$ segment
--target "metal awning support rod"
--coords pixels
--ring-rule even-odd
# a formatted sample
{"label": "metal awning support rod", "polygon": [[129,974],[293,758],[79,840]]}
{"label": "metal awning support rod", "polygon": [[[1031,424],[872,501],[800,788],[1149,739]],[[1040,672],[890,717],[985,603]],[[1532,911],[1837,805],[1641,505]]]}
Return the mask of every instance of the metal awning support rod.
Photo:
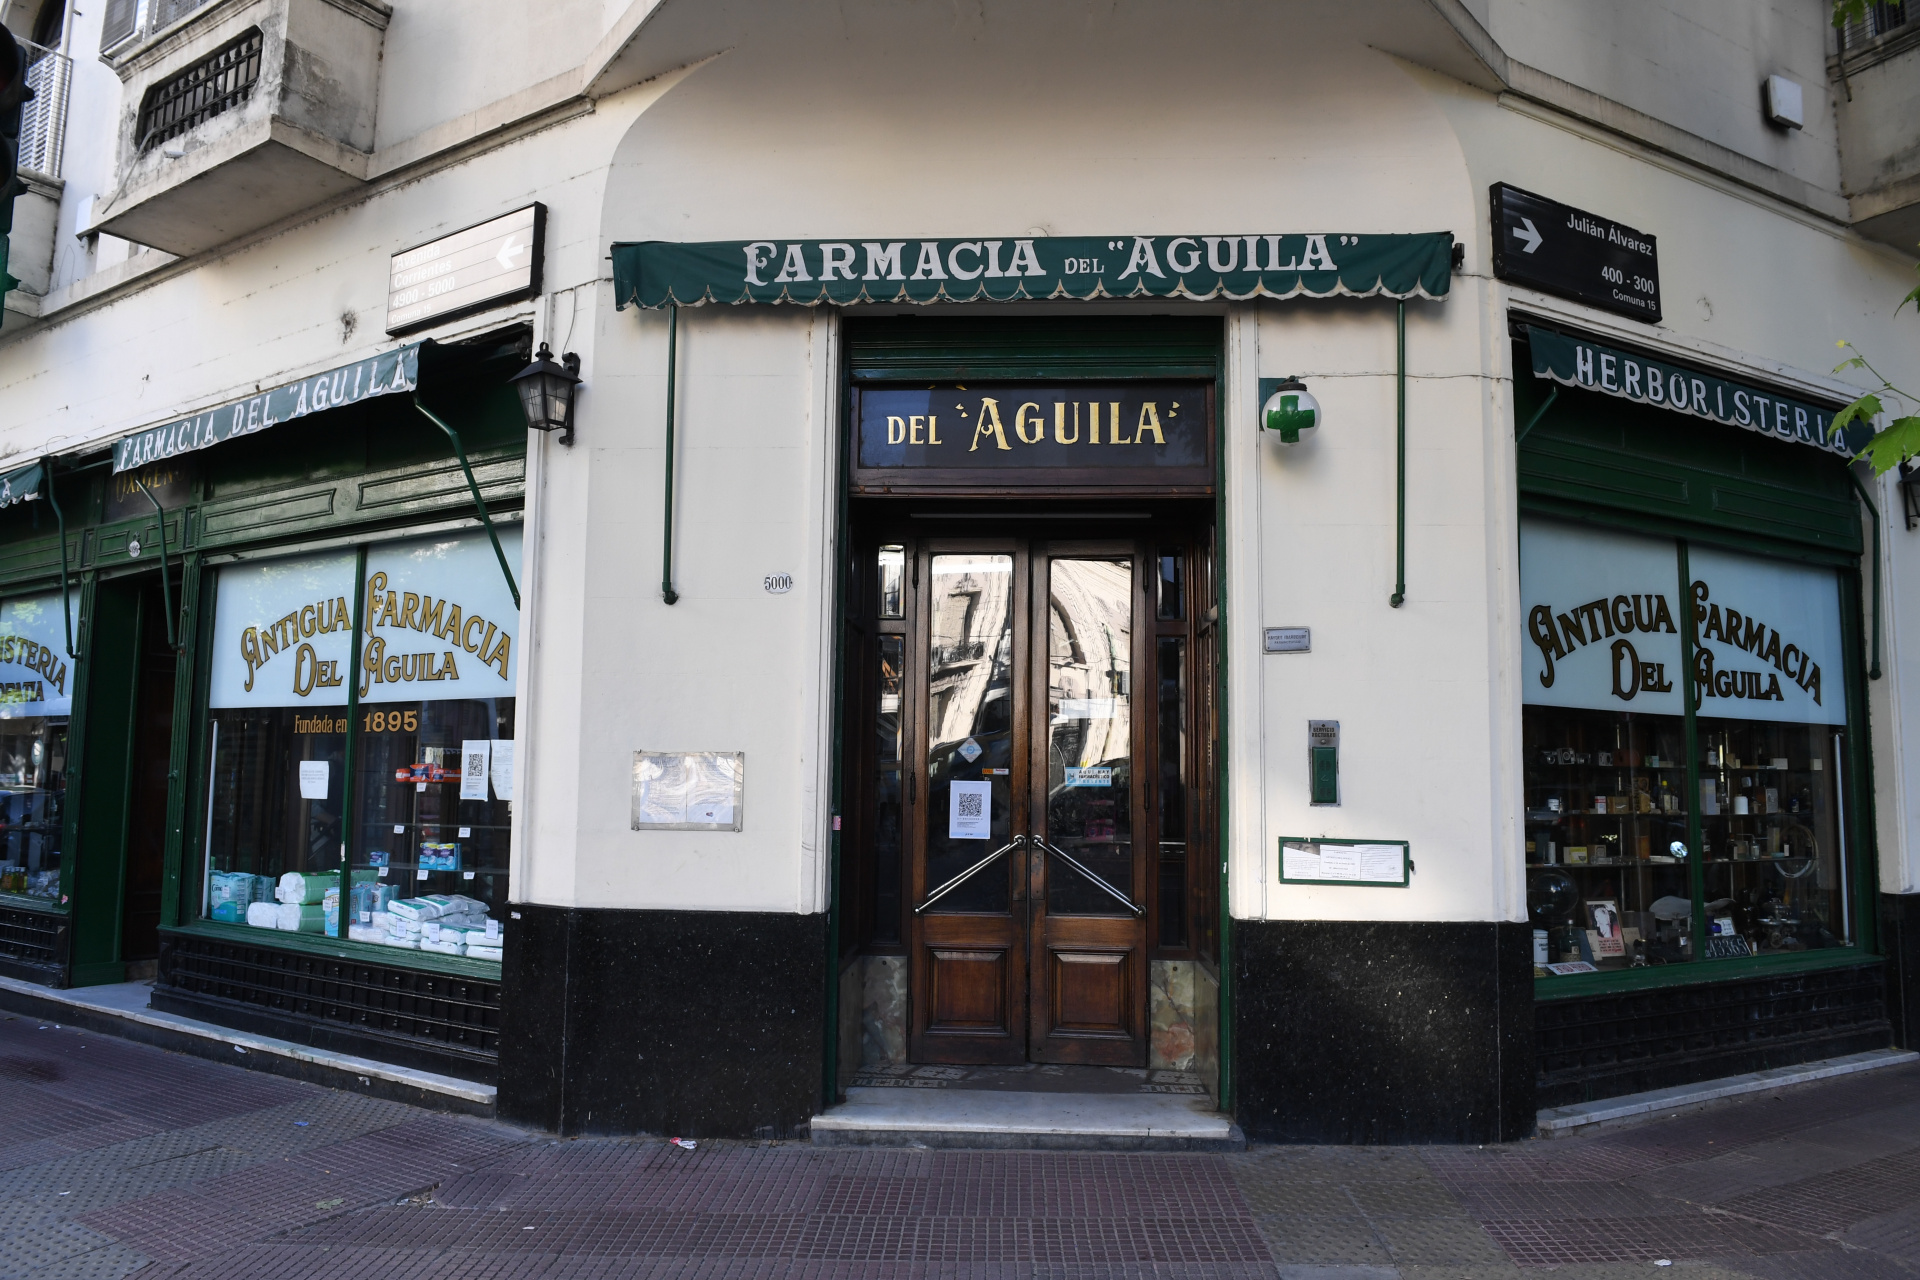
{"label": "metal awning support rod", "polygon": [[678,305],[670,305],[668,311],[666,399],[665,473],[662,598],[668,606],[675,604],[679,597],[673,586],[673,524],[676,409],[677,322]]}
{"label": "metal awning support rod", "polygon": [[72,660],[79,660],[74,645],[72,627],[72,614],[69,590],[69,566],[63,514],[54,493],[52,458],[44,458],[42,462],[43,476],[49,503],[53,510],[56,518],[60,543],[62,567],[61,581],[67,655]]}
{"label": "metal awning support rod", "polygon": [[489,513],[482,497],[458,433],[448,424],[423,405],[416,394],[414,399],[415,407],[445,433],[452,444],[483,524],[487,532],[517,611],[521,606],[520,593],[508,564]]}
{"label": "metal awning support rod", "polygon": [[1397,431],[1396,446],[1397,468],[1396,511],[1396,588],[1389,602],[1391,607],[1398,608],[1404,603],[1406,587],[1405,552],[1406,526],[1406,350],[1405,305],[1404,300],[1397,302]]}
{"label": "metal awning support rod", "polygon": [[1870,679],[1882,679],[1881,652],[1882,647],[1881,600],[1881,551],[1880,518],[1877,508],[1868,491],[1849,465],[1846,472],[1867,507],[1872,518],[1872,632]]}
{"label": "metal awning support rod", "polygon": [[1528,421],[1517,433],[1515,439],[1516,445],[1524,441],[1527,435],[1542,418],[1557,398],[1560,388],[1558,384],[1554,384],[1551,388],[1548,396]]}
{"label": "metal awning support rod", "polygon": [[163,507],[135,471],[130,473],[135,483],[152,504],[155,510],[158,524],[161,556],[161,583],[163,591],[163,605],[166,615],[168,644],[171,649],[178,650],[182,647],[177,638],[177,622],[171,600],[165,526],[165,513]]}
{"label": "metal awning support rod", "polygon": [[1062,849],[1043,839],[1036,838],[1036,842],[1049,852],[1060,858],[1075,870],[1126,906],[1131,913],[1137,917],[1145,915],[1144,907],[1134,903],[1130,897],[1119,890]]}
{"label": "metal awning support rod", "polygon": [[952,891],[1007,852],[1025,845],[1026,837],[1017,835],[1013,840],[987,855],[937,888],[920,904],[914,908],[914,915],[925,911],[935,902]]}

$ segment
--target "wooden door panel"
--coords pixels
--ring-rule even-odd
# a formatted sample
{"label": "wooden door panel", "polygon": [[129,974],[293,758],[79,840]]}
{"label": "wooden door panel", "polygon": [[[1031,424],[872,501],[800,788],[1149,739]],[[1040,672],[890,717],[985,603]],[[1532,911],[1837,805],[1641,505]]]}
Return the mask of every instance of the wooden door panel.
{"label": "wooden door panel", "polygon": [[926,952],[929,967],[928,1032],[932,1034],[959,1032],[1011,1035],[1014,1029],[1008,1016],[1009,955],[1006,949],[968,949],[929,947]]}
{"label": "wooden door panel", "polygon": [[1047,956],[1049,1017],[1053,1034],[1131,1037],[1138,1033],[1133,1014],[1130,955],[1126,952],[1104,952],[1050,948]]}

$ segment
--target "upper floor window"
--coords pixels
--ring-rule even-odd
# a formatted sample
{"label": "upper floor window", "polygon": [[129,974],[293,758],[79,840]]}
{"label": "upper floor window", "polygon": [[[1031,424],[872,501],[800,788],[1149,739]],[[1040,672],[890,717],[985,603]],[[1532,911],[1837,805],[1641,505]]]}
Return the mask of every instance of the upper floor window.
{"label": "upper floor window", "polygon": [[260,29],[254,28],[197,62],[153,86],[146,92],[138,118],[139,149],[143,152],[184,133],[196,125],[246,101],[259,79],[263,41]]}

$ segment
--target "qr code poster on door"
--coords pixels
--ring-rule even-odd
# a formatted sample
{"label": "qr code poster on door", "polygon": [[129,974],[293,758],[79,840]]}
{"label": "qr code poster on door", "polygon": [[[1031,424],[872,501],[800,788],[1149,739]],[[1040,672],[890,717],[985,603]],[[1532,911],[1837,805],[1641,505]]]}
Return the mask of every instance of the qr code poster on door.
{"label": "qr code poster on door", "polygon": [[950,784],[949,840],[987,840],[991,834],[991,783],[984,781],[955,781]]}

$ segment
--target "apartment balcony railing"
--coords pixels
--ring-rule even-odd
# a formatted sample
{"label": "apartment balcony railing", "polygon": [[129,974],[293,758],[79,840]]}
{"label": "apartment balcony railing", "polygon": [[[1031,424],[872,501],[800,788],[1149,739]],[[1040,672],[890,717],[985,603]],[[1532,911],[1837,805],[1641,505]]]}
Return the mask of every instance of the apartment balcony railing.
{"label": "apartment balcony railing", "polygon": [[34,97],[24,104],[20,141],[19,168],[52,180],[61,180],[71,75],[71,59],[57,51],[21,41],[29,59],[26,79]]}

